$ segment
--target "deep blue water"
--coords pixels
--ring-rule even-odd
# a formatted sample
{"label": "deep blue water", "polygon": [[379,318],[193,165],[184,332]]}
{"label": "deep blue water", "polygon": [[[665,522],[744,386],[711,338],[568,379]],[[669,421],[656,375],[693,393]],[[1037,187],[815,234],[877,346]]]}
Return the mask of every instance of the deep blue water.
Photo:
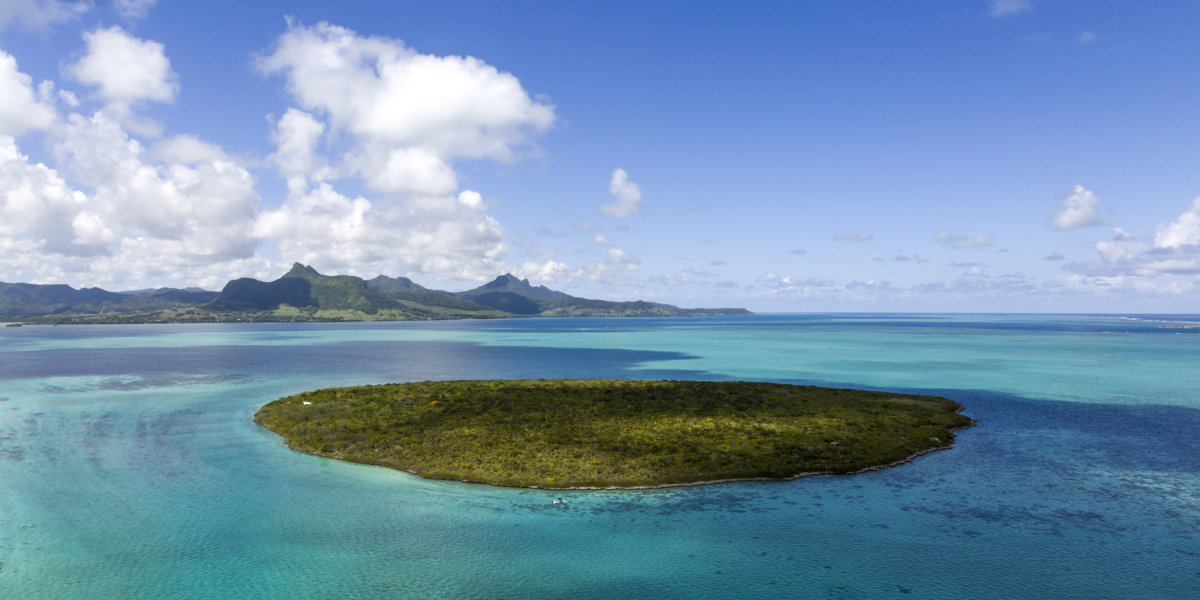
{"label": "deep blue water", "polygon": [[[745,318],[651,319],[542,319],[408,323],[185,325],[25,327],[0,329],[0,598],[1200,598],[1200,330],[1160,329],[1159,317],[864,315],[770,315]],[[956,446],[896,468],[856,475],[628,492],[547,492],[425,480],[413,475],[294,453],[250,420],[259,405],[284,395],[327,386],[431,379],[557,378],[748,379],[933,393],[961,402],[980,425],[960,433]]]}

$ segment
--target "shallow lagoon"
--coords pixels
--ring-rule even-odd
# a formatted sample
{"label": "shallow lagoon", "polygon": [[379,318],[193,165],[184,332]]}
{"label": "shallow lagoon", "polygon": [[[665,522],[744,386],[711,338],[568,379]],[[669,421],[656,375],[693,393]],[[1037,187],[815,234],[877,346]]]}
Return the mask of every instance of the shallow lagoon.
{"label": "shallow lagoon", "polygon": [[[745,318],[641,319],[545,319],[408,323],[85,326],[4,328],[0,336],[0,597],[7,598],[395,598],[817,597],[821,598],[1190,598],[1200,589],[1200,333],[1112,317],[1026,316],[770,315]],[[545,492],[423,480],[412,475],[293,453],[249,419],[259,405],[280,396],[335,385],[433,379],[563,377],[766,380],[937,393],[963,403],[981,425],[960,433],[955,449],[927,455],[906,466],[861,475],[631,492]]]}

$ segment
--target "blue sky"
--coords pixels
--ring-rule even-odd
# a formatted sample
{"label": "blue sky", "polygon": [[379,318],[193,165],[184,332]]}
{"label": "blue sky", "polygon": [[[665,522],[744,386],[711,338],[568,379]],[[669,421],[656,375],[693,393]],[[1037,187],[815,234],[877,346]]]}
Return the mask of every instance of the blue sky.
{"label": "blue sky", "polygon": [[406,275],[430,287],[465,290],[508,270],[539,284],[593,298],[662,300],[687,306],[742,306],[761,311],[1195,312],[1200,292],[1200,157],[1198,4],[1019,1],[790,3],[497,3],[163,2],[132,0],[96,3],[7,0],[0,12],[0,171],[0,280],[130,289],[157,286],[218,288],[233,276],[278,277],[296,260],[330,273]]}

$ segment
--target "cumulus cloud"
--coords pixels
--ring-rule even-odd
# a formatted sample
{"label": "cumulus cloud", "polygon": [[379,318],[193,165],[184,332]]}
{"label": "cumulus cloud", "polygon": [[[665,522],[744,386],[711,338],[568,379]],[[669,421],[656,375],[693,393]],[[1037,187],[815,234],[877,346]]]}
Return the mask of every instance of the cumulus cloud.
{"label": "cumulus cloud", "polygon": [[1080,185],[1076,185],[1063,196],[1062,207],[1052,211],[1053,217],[1049,225],[1051,228],[1062,231],[1083,227],[1108,225],[1111,220],[1111,211],[1102,216],[1098,209],[1099,200],[1094,193]]}
{"label": "cumulus cloud", "polygon": [[612,264],[621,264],[625,266],[627,270],[634,271],[638,270],[641,261],[635,256],[629,254],[614,246],[609,246],[606,252],[608,262]]}
{"label": "cumulus cloud", "polygon": [[995,18],[1004,17],[1033,10],[1034,6],[1032,0],[993,0],[990,6],[989,15]]}
{"label": "cumulus cloud", "polygon": [[645,287],[647,280],[634,275],[640,269],[641,259],[622,250],[600,233],[593,237],[593,245],[603,248],[603,260],[588,263],[578,268],[571,268],[567,264],[551,260],[544,263],[525,262],[515,273],[534,281],[545,283],[569,283],[578,280],[584,280],[608,286]]}
{"label": "cumulus cloud", "polygon": [[294,193],[302,193],[311,179],[319,181],[333,175],[327,166],[327,159],[315,150],[325,130],[325,125],[308,113],[290,107],[275,124],[270,140],[277,145],[277,151],[270,156]]}
{"label": "cumulus cloud", "polygon": [[0,135],[18,136],[30,129],[44,129],[50,126],[56,118],[56,114],[52,106],[39,99],[35,93],[30,76],[19,71],[16,58],[0,50]]}
{"label": "cumulus cloud", "polygon": [[567,264],[548,259],[545,263],[526,262],[512,272],[518,277],[529,279],[531,283],[539,285],[568,283],[584,276],[584,271],[580,269],[572,269]]}
{"label": "cumulus cloud", "polygon": [[[28,157],[21,154],[12,136],[0,136],[0,250],[0,264],[9,269],[18,268],[32,269],[37,265],[36,256],[43,253],[86,254],[93,252],[89,239],[79,240],[85,248],[78,248],[73,223],[78,207],[86,202],[86,196],[70,187],[58,172],[41,164],[30,164]],[[89,223],[80,223],[86,237],[99,237],[92,231],[88,231]]]}
{"label": "cumulus cloud", "polygon": [[601,234],[597,234],[593,240],[594,244],[606,248],[607,263],[614,265],[624,265],[625,269],[631,271],[637,271],[641,262],[638,258],[623,251]]}
{"label": "cumulus cloud", "polygon": [[[175,91],[174,77],[161,45],[134,38],[116,27],[86,33],[89,52],[65,71],[98,88],[97,95],[109,105],[90,117],[72,113],[62,119],[51,106],[56,97],[74,107],[73,95],[55,91],[52,82],[42,82],[35,95],[28,76],[16,70],[16,64],[8,54],[0,54],[0,206],[0,274],[7,280],[96,284],[174,280],[202,285],[218,285],[232,276],[268,274],[269,262],[254,253],[259,241],[250,234],[259,201],[250,173],[218,146],[186,134],[163,140],[148,152],[116,119],[130,116],[129,109],[140,101],[173,99]],[[59,169],[31,163],[10,135],[31,128],[44,129]]]}
{"label": "cumulus cloud", "polygon": [[1162,248],[1179,248],[1184,246],[1200,244],[1200,196],[1193,201],[1188,210],[1181,215],[1176,221],[1160,227],[1155,236],[1155,246]]}
{"label": "cumulus cloud", "polygon": [[873,240],[873,236],[865,236],[856,233],[854,234],[837,234],[833,236],[833,241],[840,241],[856,243],[868,242]]}
{"label": "cumulus cloud", "polygon": [[90,118],[73,113],[53,131],[53,149],[60,165],[89,193],[74,188],[58,170],[30,162],[19,150],[10,136],[0,139],[0,218],[7,226],[0,229],[0,271],[6,278],[48,283],[66,280],[91,284],[118,281],[159,281],[167,278],[202,285],[220,285],[232,275],[264,274],[269,263],[254,254],[258,242],[249,234],[258,200],[250,174],[218,148],[193,139],[181,144],[205,146],[210,157],[191,156],[192,164],[156,161],[115,122],[98,112]]}
{"label": "cumulus cloud", "polygon": [[982,249],[993,245],[993,238],[980,235],[973,230],[969,230],[965,235],[958,235],[947,229],[944,229],[935,236],[935,241],[955,249]]}
{"label": "cumulus cloud", "polygon": [[[172,135],[147,148],[128,131],[147,133],[135,110],[146,102],[172,102],[180,87],[162,44],[133,37],[117,26],[85,33],[88,51],[63,72],[93,88],[105,107],[89,117],[73,113],[61,119],[53,108],[53,84],[33,85],[8,54],[0,54],[0,251],[0,275],[9,280],[98,284],[120,280],[132,285],[186,278],[191,284],[218,286],[232,276],[277,276],[277,266],[257,252],[261,244],[270,241],[286,263],[301,261],[326,269],[478,280],[509,270],[505,229],[490,215],[479,191],[458,189],[451,161],[459,157],[512,161],[535,149],[529,137],[548,128],[554,120],[553,106],[531,100],[514,77],[473,58],[423,56],[390,39],[358,37],[351,31],[322,24],[313,28],[289,27],[272,54],[259,60],[265,72],[282,73],[299,105],[275,121],[271,136],[277,150],[267,158],[288,182],[288,195],[281,204],[264,209],[247,168],[220,147],[193,135]],[[59,169],[29,162],[11,135],[35,127],[45,129]],[[597,271],[636,271],[641,261],[613,246]],[[344,177],[357,177],[366,189],[381,192],[380,198],[342,194],[334,184]],[[340,156],[327,156],[329,136],[337,136]],[[541,265],[544,277],[563,270],[549,262]],[[534,258],[548,258],[549,252],[534,252]]]}
{"label": "cumulus cloud", "polygon": [[[532,140],[555,122],[554,105],[532,99],[514,75],[500,71],[477,58],[424,55],[391,38],[360,36],[351,30],[324,23],[307,28],[290,22],[288,29],[256,63],[263,74],[284,76],[286,88],[299,107],[289,108],[275,123],[272,139],[278,149],[269,158],[288,182],[289,196],[280,207],[263,211],[257,218],[254,235],[274,242],[287,261],[299,260],[322,268],[473,280],[485,279],[510,269],[504,261],[509,248],[503,226],[487,213],[482,193],[459,189],[455,160],[484,158],[508,164],[538,151]],[[536,282],[563,276],[565,265],[552,261],[521,266]],[[378,198],[347,196],[337,189],[337,179],[355,177]],[[557,248],[540,251],[528,236],[518,235],[518,244],[532,258],[550,259],[559,254]],[[339,156],[326,155],[337,145]]]}
{"label": "cumulus cloud", "polygon": [[1196,198],[1187,210],[1171,223],[1160,225],[1152,241],[1115,227],[1111,238],[1094,244],[1100,261],[1068,263],[1067,268],[1084,276],[1105,278],[1124,277],[1151,278],[1175,275],[1200,275],[1200,198]]}
{"label": "cumulus cloud", "polygon": [[354,137],[355,147],[342,157],[343,168],[362,177],[370,190],[393,195],[449,194],[458,186],[451,161],[462,158],[515,162],[522,152],[536,151],[532,137],[549,129],[555,120],[554,106],[531,99],[516,77],[473,57],[422,55],[396,39],[358,36],[354,31],[323,22],[310,28],[289,23],[288,31],[279,37],[271,53],[260,57],[257,65],[265,74],[283,74],[289,91],[303,109],[326,118],[331,129]]}
{"label": "cumulus cloud", "polygon": [[618,168],[613,171],[609,186],[610,193],[614,198],[613,203],[602,204],[598,207],[601,212],[615,218],[622,218],[639,211],[642,205],[641,191],[639,186],[634,182],[628,179],[628,175],[625,170]]}
{"label": "cumulus cloud", "polygon": [[89,119],[75,113],[68,117],[62,137],[54,144],[54,151],[60,163],[67,165],[75,180],[94,190],[80,213],[84,219],[96,219],[124,237],[155,241],[160,253],[145,260],[181,261],[185,263],[211,263],[253,257],[257,242],[250,237],[250,228],[259,200],[251,175],[239,164],[226,158],[220,148],[192,139],[183,144],[204,148],[210,155],[188,157],[193,164],[155,163],[149,159],[139,143],[129,138],[119,125],[100,112]]}
{"label": "cumulus cloud", "polygon": [[172,103],[179,88],[178,76],[172,69],[163,44],[150,40],[143,40],[130,35],[117,25],[108,29],[100,28],[83,34],[88,50],[79,61],[66,67],[66,72],[80,82],[98,88],[96,94],[107,103],[105,110],[133,132],[156,137],[161,131],[161,125],[151,120],[134,115],[134,108],[146,102]]}
{"label": "cumulus cloud", "polygon": [[308,192],[292,196],[279,208],[262,211],[256,221],[255,236],[274,241],[283,256],[294,260],[344,272],[354,272],[359,269],[410,275],[435,275],[445,279],[482,279],[504,270],[504,258],[508,248],[503,227],[483,211],[477,194],[465,190],[460,196],[430,196],[413,202],[397,203],[369,200],[361,196],[352,199],[339,193],[328,183],[321,183]]}
{"label": "cumulus cloud", "polygon": [[184,164],[188,165],[211,161],[224,160],[228,158],[220,146],[202,140],[196,136],[184,134],[159,141],[147,154],[150,158],[163,162]]}

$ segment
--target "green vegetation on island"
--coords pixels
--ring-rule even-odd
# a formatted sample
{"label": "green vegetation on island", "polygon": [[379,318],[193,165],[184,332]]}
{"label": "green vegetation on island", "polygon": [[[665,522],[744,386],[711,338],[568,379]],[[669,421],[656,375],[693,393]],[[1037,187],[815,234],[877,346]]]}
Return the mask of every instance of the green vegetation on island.
{"label": "green vegetation on island", "polygon": [[812,473],[850,473],[903,462],[919,454],[952,445],[955,429],[970,426],[974,421],[958,413],[964,407],[941,397],[753,382],[561,380],[431,381],[427,382],[324,389],[283,398],[262,406],[253,420],[283,436],[290,448],[312,454],[408,471],[427,477],[522,487],[557,488],[623,488],[687,484],[735,479],[784,479]]}
{"label": "green vegetation on island", "polygon": [[475,289],[459,292],[428,289],[404,277],[392,278],[382,275],[370,280],[348,275],[325,276],[311,267],[297,263],[279,279],[267,282],[246,278],[229,281],[220,293],[191,288],[184,290],[168,288],[117,293],[97,288],[75,289],[65,285],[12,284],[0,282],[0,320],[17,320],[39,323],[125,323],[180,322],[426,320],[536,316],[660,316],[750,315],[745,309],[689,309],[647,302],[614,302],[573,297],[506,274]]}

